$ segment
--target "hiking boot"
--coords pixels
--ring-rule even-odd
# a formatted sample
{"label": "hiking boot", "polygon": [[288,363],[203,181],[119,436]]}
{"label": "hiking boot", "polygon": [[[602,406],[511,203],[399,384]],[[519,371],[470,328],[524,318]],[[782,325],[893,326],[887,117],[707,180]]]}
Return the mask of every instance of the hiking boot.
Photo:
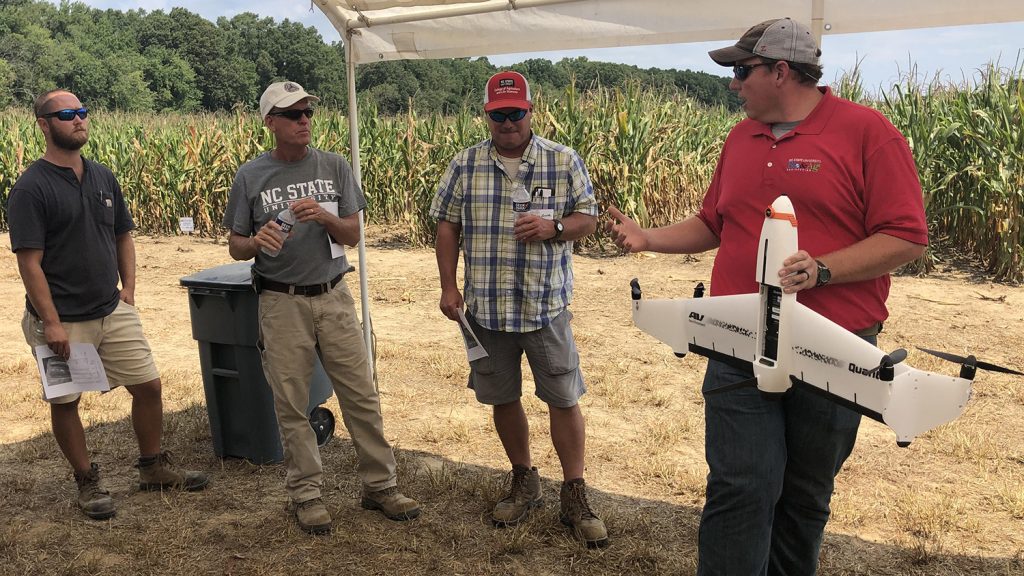
{"label": "hiking boot", "polygon": [[77,503],[85,515],[94,520],[101,520],[115,516],[115,505],[108,492],[100,487],[99,465],[91,463],[89,471],[83,473],[75,472],[74,476],[78,489]]}
{"label": "hiking boot", "polygon": [[389,519],[397,521],[404,521],[414,519],[420,515],[420,507],[417,501],[403,495],[395,485],[378,491],[364,492],[361,502],[363,508],[369,510],[378,510]]}
{"label": "hiking boot", "polygon": [[562,483],[560,495],[561,503],[560,518],[561,522],[572,529],[577,536],[590,548],[606,547],[608,543],[607,531],[604,522],[593,513],[587,500],[585,483],[582,477],[568,481]]}
{"label": "hiking boot", "polygon": [[300,529],[309,534],[324,534],[329,533],[332,529],[332,520],[330,515],[320,497],[318,497],[298,503],[291,503],[296,521]]}
{"label": "hiking boot", "polygon": [[528,468],[518,464],[513,466],[511,473],[511,486],[510,493],[496,504],[492,512],[492,520],[495,526],[504,527],[516,524],[525,518],[531,509],[542,505],[542,501],[538,471],[536,467]]}
{"label": "hiking boot", "polygon": [[209,484],[209,478],[206,473],[179,469],[175,466],[168,451],[162,451],[158,455],[148,458],[140,457],[136,466],[139,470],[140,481],[139,486],[141,490],[152,490],[179,489],[191,492],[204,489]]}

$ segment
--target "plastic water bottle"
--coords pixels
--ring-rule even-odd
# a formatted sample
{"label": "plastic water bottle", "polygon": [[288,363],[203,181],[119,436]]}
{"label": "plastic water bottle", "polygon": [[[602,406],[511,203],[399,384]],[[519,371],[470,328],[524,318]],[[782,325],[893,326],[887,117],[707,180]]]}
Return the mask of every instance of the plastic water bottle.
{"label": "plastic water bottle", "polygon": [[512,205],[513,211],[517,220],[523,215],[529,212],[531,207],[531,197],[525,186],[521,183],[518,183],[514,191],[512,197]]}
{"label": "plastic water bottle", "polygon": [[[289,207],[281,211],[277,216],[275,221],[280,228],[279,234],[282,244],[287,239],[288,235],[294,224],[295,218]],[[279,254],[280,250],[272,250],[262,246],[261,250],[267,255],[271,257],[275,257]]]}

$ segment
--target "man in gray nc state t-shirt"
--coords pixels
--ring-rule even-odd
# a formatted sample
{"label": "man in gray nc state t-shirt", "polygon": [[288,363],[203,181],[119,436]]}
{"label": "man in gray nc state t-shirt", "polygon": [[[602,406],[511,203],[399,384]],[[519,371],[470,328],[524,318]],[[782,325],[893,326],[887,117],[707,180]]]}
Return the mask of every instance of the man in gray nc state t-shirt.
{"label": "man in gray nc state t-shirt", "polygon": [[[270,84],[259,101],[264,124],[274,135],[276,148],[243,165],[236,174],[223,223],[230,228],[229,252],[236,260],[255,258],[256,287],[259,294],[259,347],[265,376],[272,391],[285,456],[286,488],[297,525],[309,534],[331,531],[332,519],[321,499],[323,472],[315,434],[306,414],[315,357],[317,353],[345,413],[343,418],[359,456],[358,472],[363,488],[361,506],[379,511],[392,520],[410,520],[420,514],[419,503],[398,491],[395,456],[384,434],[378,393],[371,377],[365,345],[352,297],[341,275],[349,267],[344,255],[332,259],[330,240],[353,247],[360,239],[359,212],[366,204],[349,165],[341,156],[310,147],[312,104],[320,100],[292,81]],[[288,239],[283,241],[275,217],[289,206],[296,220]],[[281,252],[269,257],[262,249]]]}
{"label": "man in gray nc state t-shirt", "polygon": [[[305,157],[293,163],[275,159],[272,152],[267,152],[240,167],[233,184],[223,224],[233,232],[245,237],[255,236],[264,225],[274,220],[280,212],[300,199],[311,198],[321,206],[337,203],[338,217],[358,216],[358,212],[365,208],[366,203],[347,161],[339,155],[309,147]],[[272,258],[261,250],[256,251],[254,270],[263,278],[290,285],[310,285],[328,282],[349,267],[346,257],[332,258],[327,227],[317,221],[307,222],[297,221],[278,255]],[[321,211],[322,219],[330,215]]]}

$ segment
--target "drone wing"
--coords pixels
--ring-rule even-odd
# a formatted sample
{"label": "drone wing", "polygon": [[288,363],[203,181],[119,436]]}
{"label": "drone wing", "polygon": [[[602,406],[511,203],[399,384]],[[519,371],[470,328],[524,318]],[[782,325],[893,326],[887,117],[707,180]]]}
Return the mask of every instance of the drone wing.
{"label": "drone wing", "polygon": [[681,357],[690,351],[749,370],[755,356],[758,312],[760,301],[758,293],[726,296],[686,299],[657,300],[639,299],[633,301],[633,321],[640,329],[672,347],[674,353]]}
{"label": "drone wing", "polygon": [[894,360],[886,353],[801,304],[792,308],[792,353],[789,365],[792,382],[885,424],[895,431],[899,445],[906,445],[917,436],[960,415],[969,399],[971,382],[965,379],[921,371]]}

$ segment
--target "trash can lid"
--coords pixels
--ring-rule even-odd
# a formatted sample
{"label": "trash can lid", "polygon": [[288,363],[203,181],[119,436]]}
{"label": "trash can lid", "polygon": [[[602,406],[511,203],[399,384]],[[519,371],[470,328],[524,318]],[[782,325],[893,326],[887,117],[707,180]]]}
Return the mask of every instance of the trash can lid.
{"label": "trash can lid", "polygon": [[180,279],[180,285],[187,287],[215,288],[226,290],[251,290],[252,283],[251,274],[252,261],[244,261],[213,267],[193,274]]}

